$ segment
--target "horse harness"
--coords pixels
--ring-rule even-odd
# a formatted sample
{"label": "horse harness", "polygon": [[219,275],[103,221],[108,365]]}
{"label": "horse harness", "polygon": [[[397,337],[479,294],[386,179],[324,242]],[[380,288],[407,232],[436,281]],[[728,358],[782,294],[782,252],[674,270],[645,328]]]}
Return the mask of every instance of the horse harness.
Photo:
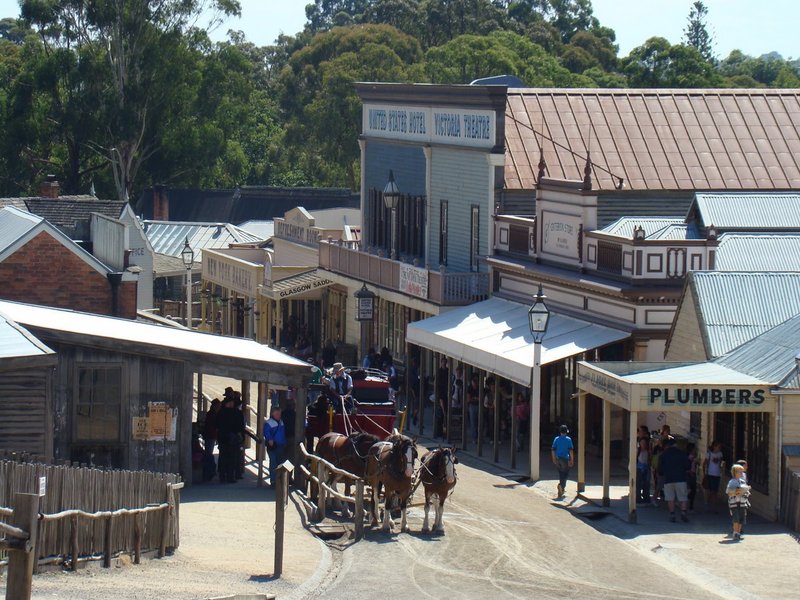
{"label": "horse harness", "polygon": [[437,476],[431,469],[432,463],[438,460],[443,462],[447,460],[445,457],[449,455],[453,461],[453,475],[455,479],[456,477],[455,460],[451,452],[446,451],[443,449],[438,449],[431,452],[428,461],[421,462],[419,471],[425,470],[430,475],[433,480],[432,483],[437,484],[445,482],[447,477],[446,462],[444,465],[443,473],[441,476]]}

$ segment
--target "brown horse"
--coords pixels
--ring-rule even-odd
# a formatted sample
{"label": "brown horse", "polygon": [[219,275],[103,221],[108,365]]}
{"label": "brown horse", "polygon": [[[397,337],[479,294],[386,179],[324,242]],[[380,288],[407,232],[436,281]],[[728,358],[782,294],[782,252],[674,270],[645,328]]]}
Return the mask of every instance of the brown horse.
{"label": "brown horse", "polygon": [[401,531],[408,532],[406,516],[407,503],[412,491],[412,478],[417,452],[415,440],[401,434],[393,434],[384,441],[376,443],[369,449],[365,477],[372,489],[373,497],[373,517],[372,524],[377,526],[379,519],[379,497],[382,486],[384,490],[384,516],[382,530],[388,533],[394,525],[390,515],[390,509],[393,498],[399,502],[402,514],[401,525]]}
{"label": "brown horse", "polygon": [[419,472],[419,477],[425,492],[425,515],[422,530],[423,534],[429,532],[428,518],[433,496],[437,497],[438,503],[435,509],[435,516],[433,530],[439,532],[444,533],[443,518],[443,506],[446,499],[456,485],[457,479],[455,466],[458,462],[455,448],[444,448],[440,447],[425,454],[421,460]]}
{"label": "brown horse", "polygon": [[[362,478],[365,474],[368,452],[371,446],[381,439],[369,433],[355,432],[348,436],[333,431],[322,436],[317,444],[315,453],[338,468],[342,469]],[[336,484],[344,477],[335,475],[328,481],[332,488],[336,489]],[[345,478],[345,495],[350,496],[350,489],[351,483],[349,478]],[[346,518],[349,514],[347,503],[341,503],[342,516]]]}

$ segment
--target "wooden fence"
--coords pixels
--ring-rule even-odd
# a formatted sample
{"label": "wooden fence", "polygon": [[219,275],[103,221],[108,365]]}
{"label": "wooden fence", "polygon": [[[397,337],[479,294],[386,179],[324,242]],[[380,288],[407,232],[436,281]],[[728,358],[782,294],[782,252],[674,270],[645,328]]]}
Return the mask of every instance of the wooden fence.
{"label": "wooden fence", "polygon": [[796,532],[800,532],[800,473],[786,468],[782,490],[781,515],[782,521],[787,527]]}
{"label": "wooden fence", "polygon": [[[361,539],[364,534],[364,480],[354,475],[336,467],[329,462],[313,454],[307,452],[304,443],[299,443],[300,451],[303,457],[310,460],[311,470],[301,463],[300,467],[310,486],[307,495],[308,499],[316,495],[316,509],[314,519],[321,521],[325,519],[327,500],[329,496],[354,505],[353,516],[356,539]],[[354,484],[354,495],[350,497],[339,493],[326,483],[329,473],[335,474],[351,480]]]}
{"label": "wooden fence", "polygon": [[[68,557],[74,570],[79,562],[102,558],[107,566],[111,557],[120,553],[132,553],[137,560],[141,552],[156,551],[161,555],[179,546],[179,491],[183,486],[177,475],[137,471],[106,471],[92,468],[23,463],[3,459],[0,463],[0,520],[6,521],[11,514],[10,507],[16,493],[40,493],[40,478],[45,478],[45,494],[40,500],[36,559],[38,564],[66,562]],[[0,552],[0,564],[7,564],[7,554]]]}

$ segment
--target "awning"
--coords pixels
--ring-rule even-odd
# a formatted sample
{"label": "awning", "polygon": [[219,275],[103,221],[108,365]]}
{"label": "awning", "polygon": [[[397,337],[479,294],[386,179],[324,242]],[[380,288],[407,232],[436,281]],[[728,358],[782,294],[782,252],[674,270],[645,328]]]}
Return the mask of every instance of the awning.
{"label": "awning", "polygon": [[[530,385],[533,362],[533,338],[528,325],[528,306],[500,298],[492,298],[482,302],[452,310],[434,317],[408,324],[407,341],[478,367],[524,385]],[[545,365],[599,347],[628,338],[631,333],[551,312],[550,322],[542,344],[541,364]]]}
{"label": "awning", "polygon": [[735,370],[712,361],[697,363],[603,362],[592,363],[580,361],[577,370],[577,385],[580,391],[592,394],[626,410],[635,411],[758,412],[775,412],[777,405],[776,400],[771,393],[772,383]]}
{"label": "awning", "polygon": [[273,299],[278,300],[302,295],[305,298],[316,298],[320,294],[316,293],[335,282],[325,277],[318,272],[315,268],[314,270],[309,271],[274,281],[271,288],[266,287],[262,288],[265,294]]}

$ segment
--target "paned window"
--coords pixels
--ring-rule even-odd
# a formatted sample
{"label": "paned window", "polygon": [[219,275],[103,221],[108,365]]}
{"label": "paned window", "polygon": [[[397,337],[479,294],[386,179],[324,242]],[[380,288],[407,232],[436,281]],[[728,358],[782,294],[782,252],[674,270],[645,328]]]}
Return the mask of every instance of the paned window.
{"label": "paned window", "polygon": [[88,367],[82,366],[78,368],[77,389],[75,399],[75,417],[76,441],[119,441],[121,426],[122,366],[98,366]]}

